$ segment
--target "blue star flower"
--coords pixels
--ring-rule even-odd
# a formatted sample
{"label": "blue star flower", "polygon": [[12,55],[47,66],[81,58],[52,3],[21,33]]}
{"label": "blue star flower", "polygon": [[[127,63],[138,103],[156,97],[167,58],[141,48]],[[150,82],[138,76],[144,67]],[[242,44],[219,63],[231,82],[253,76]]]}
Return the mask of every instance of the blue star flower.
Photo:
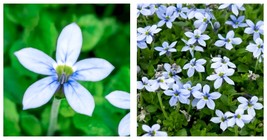
{"label": "blue star flower", "polygon": [[231,20],[226,21],[225,24],[230,25],[234,28],[242,27],[246,27],[247,25],[248,24],[244,23],[243,22],[245,18],[245,16],[241,16],[237,18],[236,16],[232,15],[230,15]]}
{"label": "blue star flower", "polygon": [[192,77],[194,74],[195,70],[198,72],[205,72],[205,69],[202,65],[206,63],[206,60],[204,59],[200,59],[196,60],[196,58],[193,58],[190,62],[184,65],[183,69],[188,69],[187,73],[188,77]]}
{"label": "blue star flower", "polygon": [[137,7],[137,16],[138,18],[140,14],[144,15],[145,16],[151,15],[151,11],[147,8],[149,8],[149,4],[138,4]]}
{"label": "blue star flower", "polygon": [[175,15],[178,17],[176,18],[180,17],[184,19],[187,19],[187,16],[188,15],[184,14],[188,12],[188,8],[187,7],[183,7],[182,4],[176,4],[175,11]]}
{"label": "blue star flower", "polygon": [[220,98],[221,94],[219,92],[215,92],[209,93],[210,92],[210,88],[209,85],[205,85],[203,88],[203,92],[197,91],[193,93],[193,96],[198,99],[199,99],[196,105],[197,107],[197,109],[201,109],[205,107],[206,104],[208,108],[214,110],[215,106],[215,104],[213,100],[215,100],[219,98]]}
{"label": "blue star flower", "polygon": [[169,43],[165,41],[162,43],[162,47],[158,46],[159,47],[155,47],[155,51],[156,50],[160,52],[159,54],[160,56],[164,54],[169,55],[170,55],[171,52],[175,52],[178,51],[174,48],[177,42],[178,41],[172,42],[169,46]]}
{"label": "blue star flower", "polygon": [[87,115],[91,116],[93,112],[95,105],[93,97],[88,90],[79,84],[76,80],[87,81],[98,81],[103,79],[109,75],[114,68],[109,62],[103,59],[98,58],[94,58],[86,59],[76,62],[81,50],[82,44],[82,33],[78,25],[73,23],[64,28],[61,33],[58,39],[57,44],[56,58],[57,62],[44,53],[36,49],[32,48],[25,48],[19,51],[15,52],[15,54],[22,65],[26,68],[36,73],[44,75],[48,75],[48,77],[42,79],[36,82],[29,87],[26,91],[23,98],[23,109],[37,108],[47,103],[53,96],[55,92],[59,91],[63,91],[65,97],[70,105],[76,112]]}
{"label": "blue star flower", "polygon": [[189,51],[192,57],[194,57],[194,51],[197,51],[204,52],[204,50],[201,46],[193,44],[189,44],[188,41],[187,41],[183,39],[182,40],[186,45],[182,48],[181,52],[182,50],[182,52]]}
{"label": "blue star flower", "polygon": [[241,104],[237,107],[244,110],[247,110],[248,114],[254,117],[256,114],[255,110],[253,109],[259,110],[263,108],[263,105],[260,103],[258,103],[258,97],[254,96],[249,100],[245,99],[247,98],[242,97],[238,97],[237,99]]}
{"label": "blue star flower", "polygon": [[189,32],[185,32],[185,35],[191,39],[188,40],[188,44],[193,44],[197,42],[202,46],[204,46],[205,48],[206,44],[205,40],[211,39],[210,38],[208,35],[204,34],[202,34],[202,31],[197,29],[193,31],[195,32],[194,33],[187,31]]}
{"label": "blue star flower", "polygon": [[146,132],[148,132],[141,137],[145,137],[158,136],[169,136],[166,134],[168,133],[163,131],[159,131],[160,129],[160,125],[158,124],[154,124],[151,128],[147,125],[143,124],[145,125],[142,125],[142,129]]}
{"label": "blue star flower", "polygon": [[178,103],[176,102],[180,102],[184,104],[189,104],[189,102],[190,102],[188,98],[190,97],[190,91],[187,90],[182,88],[183,87],[179,87],[177,84],[173,84],[172,89],[173,90],[165,90],[164,93],[165,95],[170,96],[171,96],[170,100],[169,101],[170,106],[174,106]]}
{"label": "blue star flower", "polygon": [[137,35],[137,41],[141,41],[145,39],[146,41],[146,43],[151,44],[153,40],[154,34],[155,34],[161,31],[161,29],[156,27],[158,26],[157,25],[153,25],[151,26],[147,26],[144,28],[139,27],[137,30],[138,34],[137,33],[138,37]]}
{"label": "blue star flower", "polygon": [[262,21],[258,21],[256,24],[256,25],[250,20],[246,20],[246,22],[249,27],[245,28],[245,31],[243,31],[247,34],[253,34],[253,39],[256,40],[258,38],[260,38],[260,34],[264,35],[262,34],[264,34],[263,28],[264,22]]}
{"label": "blue star flower", "polygon": [[233,69],[229,69],[224,67],[220,67],[216,69],[215,70],[216,74],[213,74],[209,76],[205,79],[213,81],[214,80],[215,80],[214,84],[214,88],[217,89],[220,87],[221,87],[223,80],[225,80],[228,84],[233,85],[234,85],[234,82],[227,76],[231,76],[233,75],[235,70]]}
{"label": "blue star flower", "polygon": [[164,25],[165,23],[168,28],[172,28],[172,23],[177,17],[175,13],[175,8],[174,6],[170,6],[166,8],[165,6],[160,9],[162,10],[157,11],[157,16],[159,17],[160,21],[158,23],[158,27],[160,27]]}
{"label": "blue star flower", "polygon": [[234,38],[234,34],[235,35],[233,30],[231,30],[231,32],[230,30],[227,34],[225,39],[221,34],[218,34],[218,36],[221,40],[216,41],[214,45],[218,47],[226,46],[225,47],[226,49],[231,50],[233,47],[233,45],[238,45],[242,43],[242,42],[241,38],[238,37]]}
{"label": "blue star flower", "polygon": [[227,8],[233,12],[237,17],[239,13],[239,11],[237,10],[244,11],[245,9],[243,6],[243,4],[223,4],[221,5],[220,5],[218,9],[223,9]]}
{"label": "blue star flower", "polygon": [[261,38],[257,38],[257,39],[253,41],[257,44],[251,43],[246,47],[246,49],[247,51],[252,52],[254,57],[258,59],[260,55],[264,53],[264,44],[262,39]]}

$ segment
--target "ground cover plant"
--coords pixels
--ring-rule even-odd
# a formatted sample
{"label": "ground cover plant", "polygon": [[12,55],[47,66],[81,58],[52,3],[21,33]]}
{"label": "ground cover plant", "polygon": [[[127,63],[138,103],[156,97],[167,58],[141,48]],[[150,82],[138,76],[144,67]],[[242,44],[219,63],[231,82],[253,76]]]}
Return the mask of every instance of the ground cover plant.
{"label": "ground cover plant", "polygon": [[137,108],[138,112],[137,117],[138,125],[137,132],[138,136],[252,136],[263,136],[263,60],[264,53],[263,34],[263,4],[138,4],[137,7],[137,74],[138,78],[137,85]]}

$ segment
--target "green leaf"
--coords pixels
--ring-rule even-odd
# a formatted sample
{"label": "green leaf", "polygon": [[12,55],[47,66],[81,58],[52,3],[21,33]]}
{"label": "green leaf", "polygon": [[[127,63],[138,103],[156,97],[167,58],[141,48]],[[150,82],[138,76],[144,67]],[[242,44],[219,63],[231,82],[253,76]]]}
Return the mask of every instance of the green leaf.
{"label": "green leaf", "polygon": [[44,52],[45,53],[50,56],[52,56],[53,52],[57,51],[56,50],[56,43],[58,36],[58,32],[55,26],[55,24],[47,13],[42,13],[40,17],[40,20],[37,26],[33,29],[28,29],[24,31],[23,38],[27,46],[23,46],[26,47],[32,47]]}
{"label": "green leaf", "polygon": [[157,107],[153,105],[148,105],[147,107],[146,105],[146,110],[151,113],[156,112],[157,111]]}
{"label": "green leaf", "polygon": [[20,131],[19,122],[19,116],[17,111],[16,106],[12,101],[5,97],[4,98],[4,136],[15,136],[20,135],[21,129]]}
{"label": "green leaf", "polygon": [[182,129],[176,132],[176,135],[179,136],[187,136],[187,132],[185,128]]}
{"label": "green leaf", "polygon": [[71,117],[75,115],[75,113],[73,109],[71,108],[66,99],[62,99],[61,102],[59,111],[60,115],[62,115],[64,117]]}
{"label": "green leaf", "polygon": [[42,133],[42,129],[40,121],[33,115],[29,114],[23,112],[23,113],[20,114],[20,120],[21,126],[24,132],[28,135],[35,135],[33,136],[41,135]]}
{"label": "green leaf", "polygon": [[88,14],[90,15],[85,15],[79,18],[77,22],[79,26],[80,26],[82,31],[83,41],[82,51],[89,51],[93,49],[100,40],[104,33],[105,29],[106,28],[103,28],[104,23],[100,21],[96,16],[97,15],[92,15]]}
{"label": "green leaf", "polygon": [[238,70],[238,72],[248,72],[249,69],[247,65],[241,64],[239,64],[237,68]]}
{"label": "green leaf", "polygon": [[46,132],[47,132],[49,125],[51,110],[51,106],[46,106],[46,108],[42,111],[41,116],[41,120],[40,120],[42,125],[42,129]]}

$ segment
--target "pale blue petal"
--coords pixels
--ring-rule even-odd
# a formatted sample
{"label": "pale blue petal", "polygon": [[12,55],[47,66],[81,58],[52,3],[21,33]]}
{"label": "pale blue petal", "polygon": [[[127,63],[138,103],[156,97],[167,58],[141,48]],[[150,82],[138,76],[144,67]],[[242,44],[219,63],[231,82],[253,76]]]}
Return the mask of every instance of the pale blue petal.
{"label": "pale blue petal", "polygon": [[215,113],[218,117],[222,117],[223,116],[223,112],[219,111],[221,110],[216,110]]}
{"label": "pale blue petal", "polygon": [[178,100],[177,97],[172,96],[170,100],[169,101],[170,106],[175,106],[176,105]]}
{"label": "pale blue petal", "polygon": [[172,27],[172,22],[168,21],[167,23],[166,21],[166,25],[170,30]]}
{"label": "pale blue petal", "polygon": [[254,108],[258,110],[263,108],[263,105],[260,103],[255,103],[253,106]]}
{"label": "pale blue petal", "polygon": [[220,77],[216,74],[214,74],[209,76],[205,79],[212,81]]}
{"label": "pale blue petal", "polygon": [[188,63],[184,65],[183,69],[187,69],[190,68],[191,64],[189,63]]}
{"label": "pale blue petal", "polygon": [[146,42],[149,44],[151,44],[151,43],[153,40],[152,36],[150,35],[149,34],[146,38]]}
{"label": "pale blue petal", "polygon": [[221,122],[221,118],[219,117],[212,117],[210,121],[214,123],[220,123]]}
{"label": "pale blue petal", "polygon": [[66,83],[64,85],[64,92],[67,100],[69,104],[72,108],[72,109],[81,114],[86,114],[84,115],[92,116],[93,111],[95,107],[95,104],[94,99],[90,92],[82,86],[77,82],[75,80],[71,80],[71,79]]}
{"label": "pale blue petal", "polygon": [[248,101],[246,98],[242,97],[238,97],[237,100],[241,103],[247,103]]}
{"label": "pale blue petal", "polygon": [[233,127],[235,125],[236,119],[234,118],[230,118],[228,121],[228,125],[229,127]]}
{"label": "pale blue petal", "polygon": [[255,24],[250,20],[246,20],[247,25],[251,27],[252,28],[254,28]]}
{"label": "pale blue petal", "polygon": [[206,42],[202,39],[198,39],[198,43],[202,46],[206,46]]}
{"label": "pale blue petal", "polygon": [[72,66],[77,60],[78,56],[79,56],[82,45],[82,33],[79,27],[76,23],[71,23],[73,24],[70,24],[65,27],[64,28],[58,38],[57,42],[56,59],[58,64],[66,64]]}
{"label": "pale blue petal", "polygon": [[229,77],[225,76],[224,79],[228,84],[233,85],[234,85],[234,83]]}
{"label": "pale blue petal", "polygon": [[254,33],[254,29],[250,27],[245,28],[245,31],[244,31],[246,34],[250,34]]}
{"label": "pale blue petal", "polygon": [[164,94],[168,96],[173,96],[174,94],[175,93],[171,90],[166,90],[165,89]]}
{"label": "pale blue petal", "polygon": [[194,38],[190,38],[187,43],[190,44],[194,44],[196,41],[196,39]]}
{"label": "pale blue petal", "polygon": [[50,57],[44,53],[36,49],[32,48],[24,48],[19,51],[15,52],[15,54],[19,61],[23,66],[29,70],[39,74],[48,75],[55,75],[55,70],[53,67],[53,65],[56,65],[56,62]]}
{"label": "pale blue petal", "polygon": [[224,46],[226,42],[221,40],[217,40],[214,45],[218,47],[220,47]]}
{"label": "pale blue petal", "polygon": [[192,103],[192,107],[198,106],[197,105],[197,104],[199,101],[199,99],[195,99],[197,98],[193,99]]}
{"label": "pale blue petal", "polygon": [[230,43],[226,42],[226,47],[225,45],[226,49],[231,50],[233,47],[234,46]]}
{"label": "pale blue petal", "polygon": [[139,90],[144,88],[144,86],[142,82],[141,81],[137,81],[137,89],[139,89]]}
{"label": "pale blue petal", "polygon": [[201,65],[196,65],[195,68],[196,71],[199,72],[205,72],[205,68]]}
{"label": "pale blue petal", "polygon": [[154,124],[151,128],[151,130],[158,131],[160,129],[160,125],[158,124]]}
{"label": "pale blue petal", "polygon": [[164,25],[165,24],[165,20],[162,20],[158,22],[158,27],[160,27]]}
{"label": "pale blue petal", "polygon": [[197,109],[201,109],[204,108],[204,107],[206,103],[204,100],[199,100],[199,102],[197,104]]}
{"label": "pale blue petal", "polygon": [[74,70],[72,77],[73,78],[77,80],[88,81],[99,81],[105,78],[111,73],[114,68],[114,66],[107,61],[103,59],[99,58],[88,58],[90,59],[85,59],[78,62],[73,66]]}
{"label": "pale blue petal", "polygon": [[147,125],[143,124],[142,127],[142,129],[146,132],[148,132],[152,129]]}
{"label": "pale blue petal", "polygon": [[248,114],[254,117],[256,114],[254,108],[248,108],[247,110]]}
{"label": "pale blue petal", "polygon": [[239,45],[241,42],[242,44],[242,42],[241,38],[233,38],[232,40],[232,44],[237,45]]}
{"label": "pale blue petal", "polygon": [[214,83],[214,88],[217,89],[220,87],[221,87],[223,80],[222,78],[217,78]]}
{"label": "pale blue petal", "polygon": [[228,32],[226,36],[227,39],[233,38],[234,36],[234,31],[232,30]]}
{"label": "pale blue petal", "polygon": [[130,109],[130,94],[126,92],[122,91],[114,91],[112,92],[105,97],[112,105],[117,107],[119,108],[126,109]]}
{"label": "pale blue petal", "polygon": [[58,88],[60,84],[59,83],[57,80],[57,77],[51,76],[44,78],[32,84],[26,91],[23,97],[23,102],[22,100],[23,106],[23,110],[29,109],[32,108],[36,108],[41,106],[45,104],[51,99],[55,92]]}
{"label": "pale blue petal", "polygon": [[221,94],[218,92],[212,92],[210,95],[211,100],[212,99],[216,99],[220,98]]}
{"label": "pale blue petal", "polygon": [[249,123],[253,118],[253,116],[249,115],[242,115],[242,121],[244,121],[244,123]]}
{"label": "pale blue petal", "polygon": [[192,93],[195,98],[202,99],[203,95],[200,91],[196,91]]}
{"label": "pale blue petal", "polygon": [[130,113],[127,114],[127,115],[123,117],[119,124],[118,132],[119,136],[126,136],[130,135]]}
{"label": "pale blue petal", "polygon": [[209,93],[210,89],[209,85],[204,85],[203,89],[203,93]]}
{"label": "pale blue petal", "polygon": [[192,77],[194,75],[195,69],[193,68],[189,68],[187,72],[188,77]]}
{"label": "pale blue petal", "polygon": [[239,126],[241,129],[244,125],[244,122],[240,119],[236,119],[236,123],[238,127]]}
{"label": "pale blue petal", "polygon": [[231,8],[233,13],[237,16],[238,16],[238,12],[239,14],[237,6],[234,4],[233,4]]}
{"label": "pale blue petal", "polygon": [[168,132],[161,131],[157,131],[155,135],[156,136],[168,136],[167,133]]}
{"label": "pale blue petal", "polygon": [[220,127],[224,132],[226,130],[228,126],[227,121],[223,121],[225,122],[221,122]]}
{"label": "pale blue petal", "polygon": [[191,32],[185,32],[185,35],[190,38],[194,37],[194,34]]}
{"label": "pale blue petal", "polygon": [[215,104],[213,100],[209,99],[207,102],[207,107],[212,110],[214,110],[215,106]]}

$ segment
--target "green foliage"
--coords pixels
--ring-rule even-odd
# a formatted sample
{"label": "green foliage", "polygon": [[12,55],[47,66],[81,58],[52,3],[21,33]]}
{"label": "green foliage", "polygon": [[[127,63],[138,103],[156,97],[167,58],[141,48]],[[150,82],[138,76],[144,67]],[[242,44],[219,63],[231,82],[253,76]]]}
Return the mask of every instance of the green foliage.
{"label": "green foliage", "polygon": [[[150,126],[157,123],[161,126],[160,130],[167,132],[169,136],[236,136],[234,128],[229,128],[224,131],[220,130],[220,124],[216,124],[210,121],[211,118],[216,116],[215,110],[218,109],[225,113],[227,111],[234,112],[240,103],[237,100],[238,97],[242,96],[248,99],[253,96],[257,96],[260,103],[263,103],[263,62],[257,64],[257,59],[253,57],[252,53],[247,51],[246,48],[250,43],[254,43],[253,39],[253,35],[244,34],[244,28],[235,29],[224,23],[229,19],[232,12],[226,9],[218,10],[219,4],[211,4],[208,7],[213,9],[212,12],[217,19],[210,22],[219,22],[221,27],[217,30],[213,30],[209,24],[204,34],[210,35],[210,39],[206,41],[206,47],[203,47],[204,52],[194,52],[194,58],[198,59],[202,58],[206,60],[205,68],[205,72],[201,74],[202,80],[196,71],[193,77],[189,78],[187,75],[187,70],[183,70],[178,75],[183,83],[190,81],[194,87],[199,82],[202,86],[208,84],[211,88],[211,92],[219,92],[223,95],[215,101],[215,109],[211,110],[206,107],[200,110],[188,105],[182,104],[172,107],[169,104],[170,97],[163,94],[161,94],[163,90],[159,89],[154,92],[149,92],[144,89],[138,91],[139,96],[137,108],[138,112],[138,116],[146,116],[141,119],[138,117],[138,124],[137,133],[139,136],[144,134],[142,128],[142,124],[146,124]],[[195,29],[194,24],[195,18],[191,19],[183,19],[179,17],[174,21],[171,30],[163,25],[160,32],[154,35],[153,41],[147,48],[143,49],[138,48],[137,53],[137,64],[141,68],[137,78],[139,82],[144,76],[150,79],[155,79],[155,75],[159,70],[156,69],[166,62],[170,64],[177,63],[181,68],[193,58],[189,52],[180,52],[185,45],[181,39],[189,40],[184,33]],[[225,81],[219,89],[214,89],[214,81],[205,80],[207,76],[211,75],[215,71],[211,67],[211,58],[218,55],[228,57],[236,66],[234,75],[230,77],[236,85],[229,85]],[[256,115],[254,120],[250,123],[245,125],[242,129],[238,129],[238,135],[245,136],[263,136],[263,110],[256,110]],[[234,46],[233,50],[226,50],[225,47],[216,47],[214,44],[216,40],[219,40],[218,33],[225,37],[229,30],[234,30],[236,36],[242,38],[242,43]],[[250,19],[255,23],[263,19],[263,4],[244,4],[246,11],[239,11],[239,16],[244,15],[246,19]],[[160,56],[158,51],[154,49],[157,46],[161,46],[164,41],[171,42],[177,41],[175,47],[178,52],[172,52],[170,56],[164,55]],[[160,21],[156,14],[149,16],[140,15],[137,19],[137,27],[143,27],[155,25]],[[249,79],[249,70],[260,76],[255,80]],[[194,4],[196,8],[203,8],[207,7],[203,4]],[[175,5],[173,4],[162,4],[166,6]],[[192,5],[187,5],[183,4],[183,6],[189,7]],[[160,93],[160,98],[156,96]],[[159,104],[162,99],[162,105]],[[191,96],[191,101],[194,99]]]}
{"label": "green foliage", "polygon": [[[118,135],[118,127],[120,120],[130,111],[117,108],[110,104],[105,98],[106,95],[115,90],[122,90],[130,93],[130,17],[130,6],[125,4],[113,5],[65,4],[4,4],[4,93],[4,136],[31,135],[46,135],[49,124],[51,105],[51,101],[41,107],[23,111],[22,108],[22,101],[24,93],[29,86],[38,80],[44,77],[28,70],[22,66],[14,54],[17,51],[23,48],[30,47],[35,48],[42,51],[51,57],[55,58],[57,39],[62,29],[70,23],[75,22],[80,26],[82,32],[83,38],[81,53],[78,59],[80,60],[88,58],[104,58],[116,67],[111,74],[103,80],[96,82],[88,82],[86,81],[80,82],[93,96],[96,104],[95,109],[91,117],[76,113],[64,98],[61,102],[59,112],[57,128],[55,135],[71,136],[76,135],[98,136],[109,135],[115,136]],[[125,9],[123,13],[116,9]]]}

